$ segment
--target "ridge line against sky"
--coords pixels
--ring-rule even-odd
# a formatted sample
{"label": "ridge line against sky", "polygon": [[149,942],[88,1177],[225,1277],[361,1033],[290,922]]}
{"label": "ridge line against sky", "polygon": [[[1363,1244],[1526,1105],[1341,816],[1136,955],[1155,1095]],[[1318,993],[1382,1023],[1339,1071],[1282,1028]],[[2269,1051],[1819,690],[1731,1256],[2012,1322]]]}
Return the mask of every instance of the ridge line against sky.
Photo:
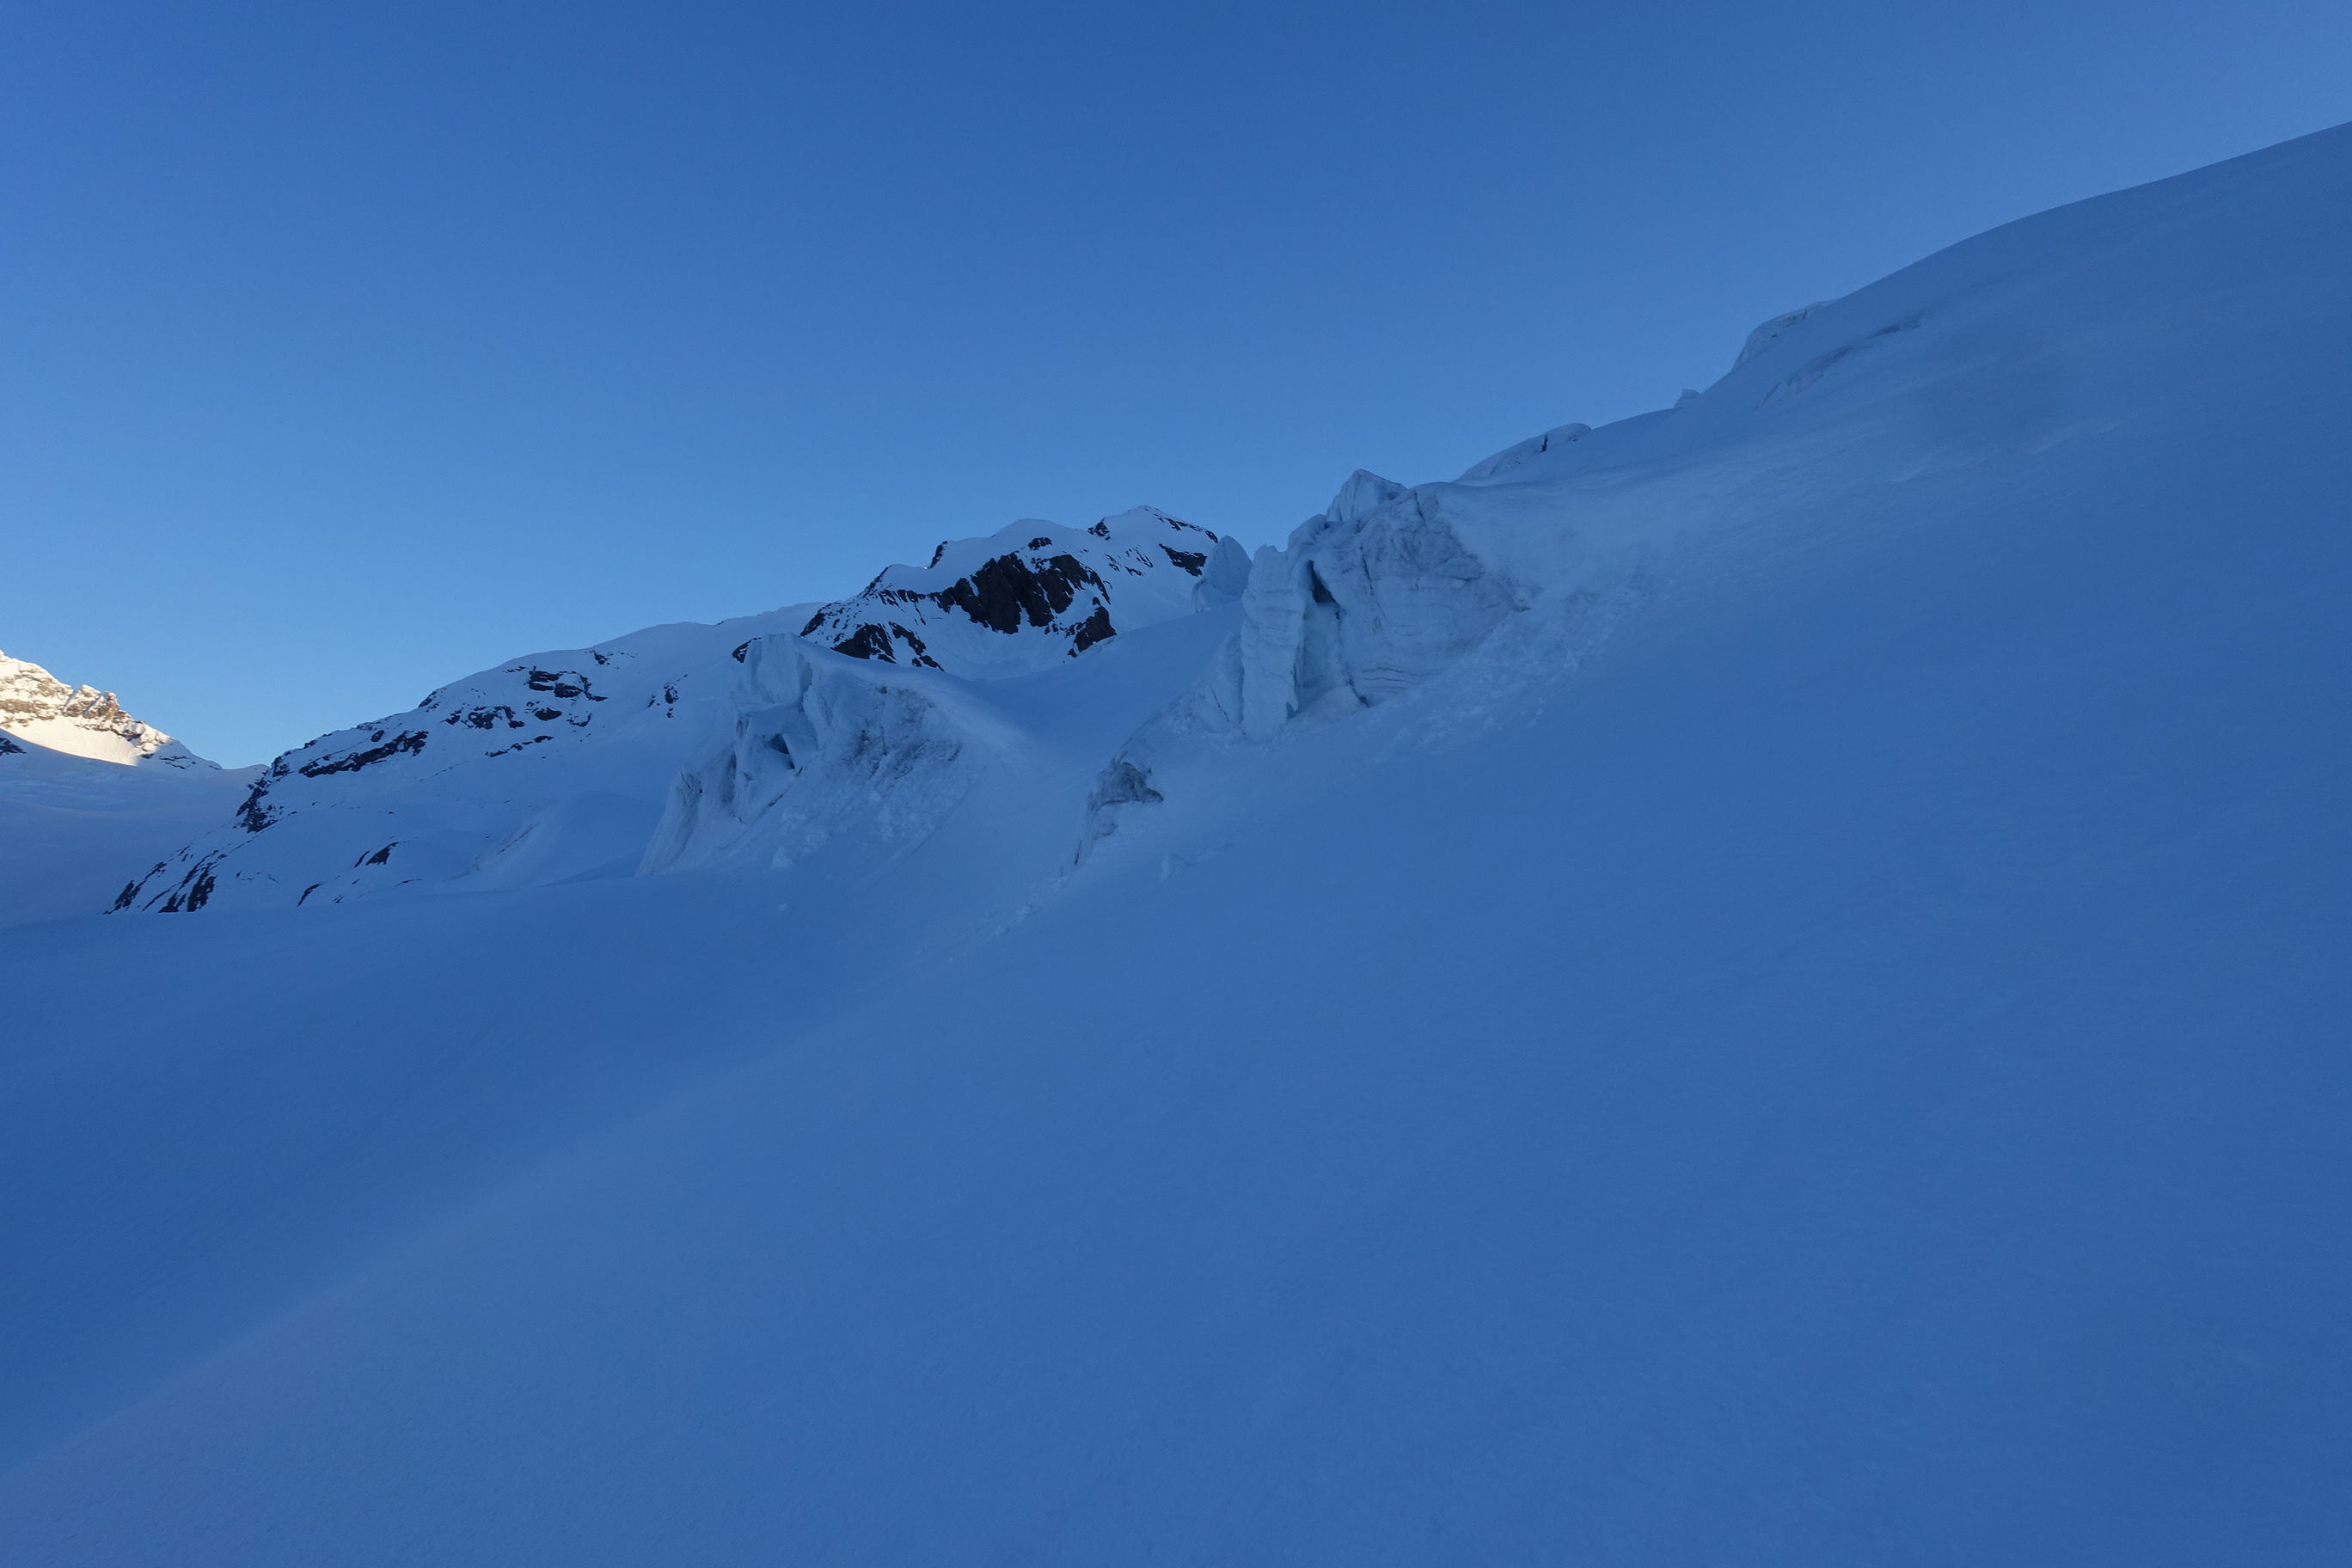
{"label": "ridge line against sky", "polygon": [[418,5],[371,16],[283,5],[18,6],[0,26],[0,186],[22,226],[0,264],[0,522],[13,568],[0,641],[235,766],[260,759],[517,654],[847,594],[879,567],[1030,515],[1075,525],[1143,502],[1257,543],[1282,534],[1358,465],[1411,481],[1438,479],[1550,424],[1623,418],[1721,374],[1750,325],[2033,211],[2180,172],[2352,118],[2352,16],[2321,5],[1992,6],[1905,17],[1855,4],[1782,5],[1199,8],[1149,16],[896,6],[847,15],[724,5]]}

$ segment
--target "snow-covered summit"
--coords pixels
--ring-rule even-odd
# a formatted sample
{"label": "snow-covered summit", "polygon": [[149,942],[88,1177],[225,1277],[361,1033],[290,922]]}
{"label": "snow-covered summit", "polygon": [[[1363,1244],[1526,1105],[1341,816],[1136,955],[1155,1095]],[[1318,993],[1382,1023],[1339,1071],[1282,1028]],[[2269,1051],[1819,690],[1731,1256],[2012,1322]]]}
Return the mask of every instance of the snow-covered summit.
{"label": "snow-covered summit", "polygon": [[801,630],[801,635],[852,657],[950,670],[974,679],[1024,673],[1078,654],[1109,637],[1192,613],[1204,590],[1237,595],[1247,558],[1232,541],[1151,508],[1139,507],[1076,530],[1033,519],[1018,521],[985,538],[941,543],[926,567],[891,565],[855,596],[824,606]]}
{"label": "snow-covered summit", "polygon": [[165,732],[125,711],[115,693],[86,685],[69,686],[41,666],[0,653],[0,755],[23,742],[80,758],[131,766],[147,765],[181,770],[217,770],[217,764],[197,755]]}

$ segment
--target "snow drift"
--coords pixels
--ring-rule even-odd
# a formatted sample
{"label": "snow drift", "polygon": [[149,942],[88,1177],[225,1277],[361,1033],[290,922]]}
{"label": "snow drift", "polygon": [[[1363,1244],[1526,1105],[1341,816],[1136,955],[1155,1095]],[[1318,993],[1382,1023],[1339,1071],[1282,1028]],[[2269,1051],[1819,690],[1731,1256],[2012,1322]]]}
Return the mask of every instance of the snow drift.
{"label": "snow drift", "polygon": [[224,771],[153,725],[128,713],[113,692],[67,685],[37,664],[0,655],[0,927],[81,914],[100,907],[131,878],[226,819],[257,770]]}

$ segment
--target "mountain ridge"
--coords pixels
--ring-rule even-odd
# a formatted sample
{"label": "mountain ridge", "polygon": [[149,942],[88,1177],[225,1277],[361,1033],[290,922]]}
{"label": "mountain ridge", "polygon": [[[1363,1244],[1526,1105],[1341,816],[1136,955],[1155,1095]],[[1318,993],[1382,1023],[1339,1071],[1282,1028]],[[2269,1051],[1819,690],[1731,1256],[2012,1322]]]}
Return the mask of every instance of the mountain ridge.
{"label": "mountain ridge", "polygon": [[[1246,562],[1232,541],[1150,508],[1137,508],[1076,530],[1025,519],[985,537],[943,542],[929,567],[888,566],[853,596],[719,622],[650,627],[581,649],[531,655],[435,689],[412,710],[325,735],[268,763],[234,817],[121,887],[113,909],[175,914],[231,906],[330,904],[404,889],[507,889],[518,879],[614,875],[707,857],[713,827],[662,824],[701,796],[704,758],[725,751],[750,649],[782,640],[804,671],[823,671],[819,702],[919,688],[925,673],[993,681],[1043,670],[1239,592]],[[734,773],[721,771],[712,802],[731,801]],[[845,797],[833,809],[856,814],[859,804]]]}
{"label": "mountain ridge", "polygon": [[115,693],[86,685],[69,686],[39,665],[0,653],[0,744],[29,743],[73,756],[133,767],[144,765],[178,770],[217,770],[218,764],[195,754],[171,735],[125,711]]}

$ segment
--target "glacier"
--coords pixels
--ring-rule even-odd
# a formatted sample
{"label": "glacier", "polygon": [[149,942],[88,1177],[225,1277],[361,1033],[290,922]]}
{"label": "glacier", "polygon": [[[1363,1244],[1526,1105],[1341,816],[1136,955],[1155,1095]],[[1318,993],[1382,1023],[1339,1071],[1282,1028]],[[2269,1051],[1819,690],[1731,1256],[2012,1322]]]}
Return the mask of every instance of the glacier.
{"label": "glacier", "polygon": [[2352,128],[2018,221],[1757,329],[1721,379],[1668,409],[1595,428],[1564,423],[1440,482],[1352,475],[1324,510],[1256,552],[1144,508],[1084,530],[1026,522],[885,574],[855,598],[515,661],[281,758],[107,912],[13,925],[0,1109],[0,1541],[30,1563],[1336,1563],[2322,1564],[2352,1552],[2347,1117],[2352,744],[2346,733]]}
{"label": "glacier", "polygon": [[[113,900],[116,910],[173,913],[516,888],[707,860],[716,837],[741,837],[731,763],[721,765],[704,809],[702,773],[746,724],[741,710],[774,707],[757,651],[789,643],[797,668],[821,670],[816,713],[827,697],[922,692],[921,670],[991,681],[1055,667],[1122,633],[1142,630],[1239,592],[1243,569],[1232,541],[1150,508],[1133,509],[1077,531],[1024,519],[984,538],[942,542],[928,568],[889,567],[851,598],[720,621],[653,627],[590,647],[533,655],[433,690],[414,709],[326,735],[272,761],[229,820],[123,882]],[[817,721],[844,752],[887,742],[821,718]],[[828,811],[799,792],[794,809],[821,838],[832,831]],[[832,803],[855,816],[858,800]]]}

